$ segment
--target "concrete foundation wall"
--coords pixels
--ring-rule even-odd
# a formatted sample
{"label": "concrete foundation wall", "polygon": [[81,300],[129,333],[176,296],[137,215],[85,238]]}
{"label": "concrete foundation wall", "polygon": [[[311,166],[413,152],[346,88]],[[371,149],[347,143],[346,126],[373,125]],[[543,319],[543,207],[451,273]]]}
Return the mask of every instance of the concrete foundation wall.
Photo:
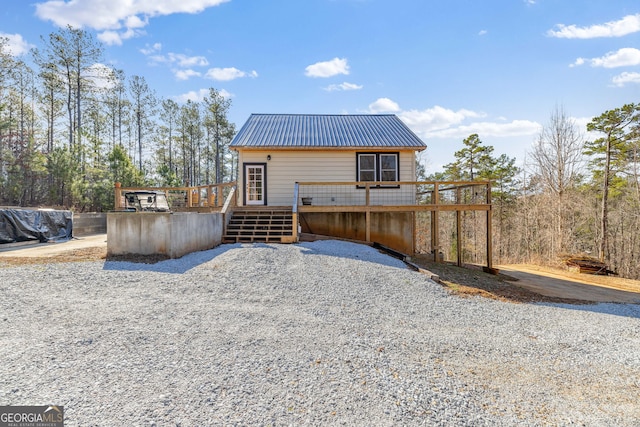
{"label": "concrete foundation wall", "polygon": [[102,234],[107,232],[107,213],[74,213],[73,218],[73,235],[76,237],[97,234]]}
{"label": "concrete foundation wall", "polygon": [[[311,213],[299,213],[302,232],[364,241],[366,237],[365,213],[359,212]],[[376,242],[407,254],[414,254],[414,217],[412,212],[385,212],[377,213],[373,212],[371,216],[371,225],[370,236],[372,242]]]}
{"label": "concrete foundation wall", "polygon": [[165,255],[171,258],[178,258],[189,253],[213,248],[221,244],[222,239],[224,219],[221,213],[195,213],[177,212],[173,213],[119,212],[107,213],[107,255],[116,255],[134,254],[141,255]]}

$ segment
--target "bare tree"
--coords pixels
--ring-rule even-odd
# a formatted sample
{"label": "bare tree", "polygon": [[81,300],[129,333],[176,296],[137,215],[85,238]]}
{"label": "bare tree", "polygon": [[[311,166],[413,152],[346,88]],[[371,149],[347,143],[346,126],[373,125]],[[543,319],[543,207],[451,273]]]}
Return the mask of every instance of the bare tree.
{"label": "bare tree", "polygon": [[546,199],[545,205],[549,216],[545,222],[549,227],[548,232],[549,254],[552,258],[561,253],[571,250],[573,220],[571,222],[570,194],[566,193],[575,190],[581,179],[580,173],[583,162],[583,137],[573,119],[567,114],[562,106],[556,106],[550,117],[549,122],[542,129],[530,155],[532,160],[532,174],[541,193],[538,197]]}
{"label": "bare tree", "polygon": [[536,173],[543,188],[560,197],[570,188],[575,188],[579,181],[580,170],[583,163],[583,136],[572,118],[567,115],[562,105],[553,111],[548,124],[543,127],[531,153]]}

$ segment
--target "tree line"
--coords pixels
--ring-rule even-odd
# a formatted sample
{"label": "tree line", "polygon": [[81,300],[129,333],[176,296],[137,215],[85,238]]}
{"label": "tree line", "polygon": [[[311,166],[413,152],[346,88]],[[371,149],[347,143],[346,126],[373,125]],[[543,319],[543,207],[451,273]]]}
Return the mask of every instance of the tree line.
{"label": "tree line", "polygon": [[79,211],[101,211],[113,209],[113,182],[121,182],[123,186],[168,186],[212,184],[234,180],[236,172],[233,153],[227,147],[235,133],[235,126],[226,119],[231,103],[212,87],[201,102],[188,101],[182,105],[171,99],[159,99],[142,76],[125,76],[124,71],[102,65],[103,46],[84,30],[67,27],[42,38],[42,48],[30,51],[32,66],[9,55],[7,38],[0,38],[0,205],[36,206],[40,205],[70,207]]}
{"label": "tree line", "polygon": [[522,167],[515,166],[515,159],[504,155],[494,156],[494,148],[483,144],[478,135],[474,134],[463,140],[463,148],[455,153],[455,161],[445,166],[444,172],[433,175],[429,179],[442,180],[490,180],[492,184],[494,257],[498,263],[528,263],[553,265],[572,255],[589,255],[602,261],[623,277],[640,279],[640,104],[628,104],[605,112],[588,123],[587,130],[596,137],[587,140],[578,127],[561,106],[556,108],[540,132]]}

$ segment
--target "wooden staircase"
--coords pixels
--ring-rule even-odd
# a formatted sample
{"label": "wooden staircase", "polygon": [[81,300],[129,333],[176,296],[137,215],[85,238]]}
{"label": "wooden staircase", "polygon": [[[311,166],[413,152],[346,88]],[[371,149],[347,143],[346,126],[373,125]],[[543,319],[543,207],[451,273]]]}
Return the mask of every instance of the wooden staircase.
{"label": "wooden staircase", "polygon": [[254,209],[244,209],[238,208],[233,212],[225,231],[223,238],[223,243],[242,243],[263,242],[292,243],[294,238],[293,235],[293,217],[291,209],[270,208]]}

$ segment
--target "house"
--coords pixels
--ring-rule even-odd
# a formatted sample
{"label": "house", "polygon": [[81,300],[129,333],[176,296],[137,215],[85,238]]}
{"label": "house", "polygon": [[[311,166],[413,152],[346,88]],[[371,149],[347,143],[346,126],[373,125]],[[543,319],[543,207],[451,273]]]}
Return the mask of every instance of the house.
{"label": "house", "polygon": [[[297,229],[304,233],[378,242],[411,253],[414,247],[414,212],[410,210],[392,210],[388,207],[416,206],[416,152],[426,149],[426,145],[395,115],[316,115],[290,114],[252,114],[231,143],[229,148],[238,151],[237,208],[225,235],[225,241],[255,241],[259,239],[287,241],[297,241]],[[285,224],[276,227],[260,224]],[[262,215],[255,213],[260,207]],[[240,212],[252,208],[250,212]]]}
{"label": "house", "polygon": [[[240,242],[268,242],[291,243],[304,239],[343,238],[376,243],[406,254],[430,254],[436,261],[441,254],[456,252],[458,265],[462,264],[466,247],[463,237],[464,211],[484,212],[484,227],[475,221],[482,216],[473,215],[475,228],[479,230],[477,236],[484,237],[487,269],[492,270],[491,243],[491,185],[489,181],[456,182],[452,181],[416,181],[416,153],[427,147],[396,115],[336,115],[252,114],[229,146],[238,153],[238,176],[236,182],[177,188],[155,188],[150,190],[183,195],[186,212],[207,212],[217,215],[222,225],[221,239],[206,239],[210,244]],[[186,235],[193,229],[199,238],[204,226],[188,221],[175,227],[181,230],[174,235]],[[143,189],[122,189],[116,182],[115,195],[116,210],[121,207],[122,191]]]}
{"label": "house", "polygon": [[[293,114],[252,114],[230,144],[230,148],[238,152],[238,205],[243,206],[292,206],[295,182],[316,182],[415,181],[415,153],[425,149],[426,145],[395,115],[315,115]],[[352,187],[351,195],[358,196],[358,188]],[[341,204],[351,204],[349,200],[344,200]]]}

